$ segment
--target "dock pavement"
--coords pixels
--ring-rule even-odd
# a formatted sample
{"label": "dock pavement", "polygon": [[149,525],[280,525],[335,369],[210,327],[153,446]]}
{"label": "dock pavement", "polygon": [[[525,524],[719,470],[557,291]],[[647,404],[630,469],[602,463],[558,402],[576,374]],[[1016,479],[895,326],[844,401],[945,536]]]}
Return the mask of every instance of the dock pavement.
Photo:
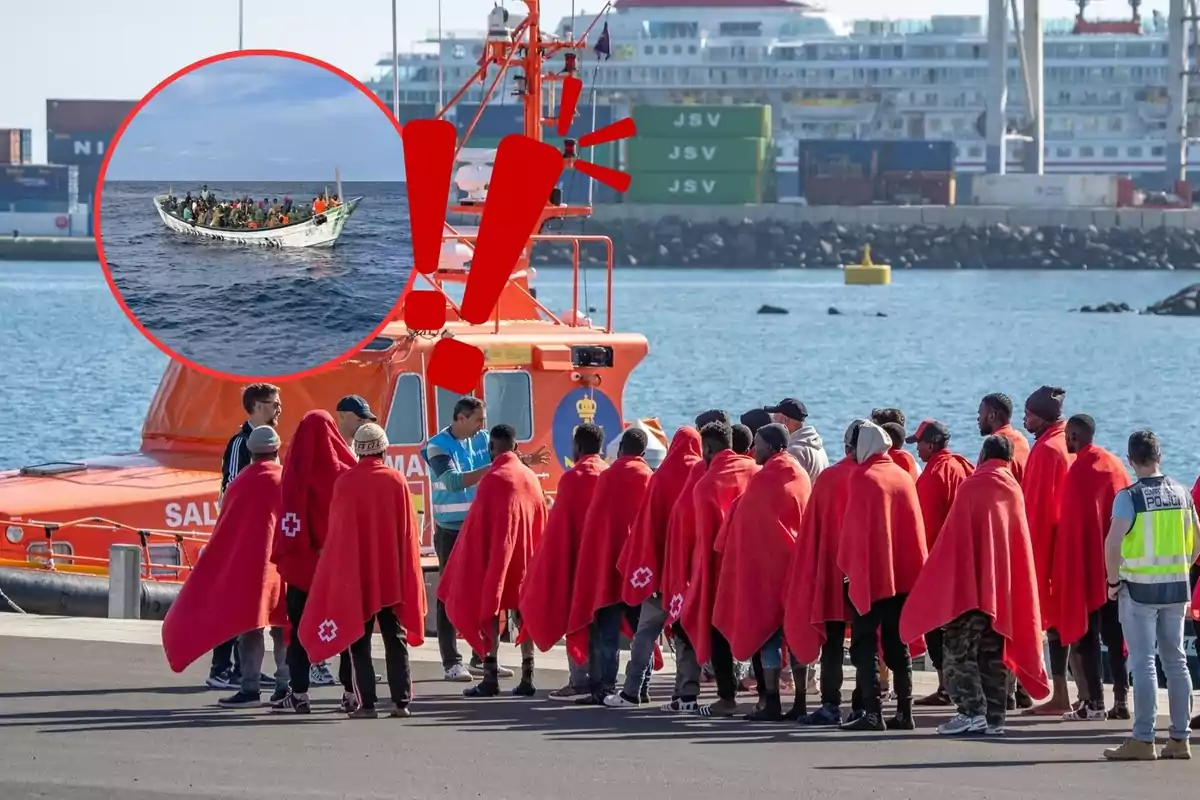
{"label": "dock pavement", "polygon": [[[160,650],[158,622],[0,615],[0,799],[113,800],[264,798],[519,798],[728,800],[730,796],[841,800],[871,797],[1024,800],[1072,795],[1127,800],[1151,791],[1160,796],[1181,796],[1194,790],[1197,766],[1187,762],[1106,764],[1100,752],[1127,736],[1128,722],[1077,723],[1010,716],[1006,738],[940,738],[933,728],[951,715],[944,709],[918,711],[918,731],[865,734],[669,715],[649,709],[578,708],[548,701],[545,694],[565,682],[566,659],[562,647],[538,656],[537,698],[472,701],[460,697],[463,685],[444,682],[435,640],[411,650],[415,691],[411,719],[349,721],[336,712],[339,687],[313,688],[314,712],[307,716],[269,714],[266,710],[220,710],[215,703],[221,693],[202,688],[207,663],[197,663],[181,674],[171,673]],[[659,703],[669,697],[672,663],[668,652],[666,669],[655,677],[652,692]],[[933,689],[932,673],[917,673],[917,694]],[[514,667],[520,662],[516,649],[505,645],[500,662]],[[374,654],[382,668],[382,648],[377,640]],[[742,695],[747,711],[754,697]]]}

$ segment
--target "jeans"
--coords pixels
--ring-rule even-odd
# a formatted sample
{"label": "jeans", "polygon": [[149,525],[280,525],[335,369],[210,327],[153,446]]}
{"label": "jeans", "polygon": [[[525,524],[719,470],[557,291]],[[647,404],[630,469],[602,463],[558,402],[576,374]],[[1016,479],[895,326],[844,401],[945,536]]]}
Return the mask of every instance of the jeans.
{"label": "jeans", "polygon": [[606,696],[615,691],[615,684],[619,666],[621,624],[625,616],[626,608],[624,604],[619,603],[599,609],[596,613],[589,632],[589,688],[593,695]]}
{"label": "jeans", "polygon": [[[256,695],[261,693],[261,672],[265,654],[265,641],[263,629],[255,629],[240,635],[237,640],[237,646],[242,662],[241,692]],[[270,632],[273,644],[273,655],[276,668],[274,675],[275,691],[287,691],[289,683],[286,649],[283,644],[283,632],[281,628],[271,627]]]}
{"label": "jeans", "polygon": [[1188,608],[1188,603],[1157,605],[1140,604],[1130,598],[1126,589],[1122,588],[1118,598],[1120,620],[1129,652],[1128,663],[1133,679],[1134,702],[1132,736],[1139,741],[1154,743],[1158,708],[1155,657],[1156,649],[1167,683],[1170,721],[1169,734],[1172,739],[1185,740],[1189,738],[1189,722],[1192,686],[1184,648],[1184,622]]}
{"label": "jeans", "polygon": [[[453,666],[462,664],[463,659],[458,649],[456,632],[447,616],[444,604],[439,598],[436,602],[436,626],[438,643],[443,669],[448,670]],[[440,572],[444,573],[444,569],[459,535],[459,531],[447,529],[435,525],[435,531],[433,541]]]}
{"label": "jeans", "polygon": [[626,665],[624,691],[628,698],[635,698],[648,693],[650,680],[653,670],[653,656],[655,644],[664,630],[667,614],[663,608],[661,596],[656,594],[642,602],[640,616],[630,647],[630,654]]}
{"label": "jeans", "polygon": [[581,691],[586,691],[590,688],[589,671],[589,663],[581,664],[576,664],[573,660],[568,657],[569,675],[569,685],[574,689]]}
{"label": "jeans", "polygon": [[[782,630],[775,633],[764,645],[759,654],[763,669],[774,669],[781,670],[783,666],[783,636]],[[797,660],[789,652],[790,666],[794,668],[801,666]],[[796,691],[803,692],[806,687],[800,686]]]}

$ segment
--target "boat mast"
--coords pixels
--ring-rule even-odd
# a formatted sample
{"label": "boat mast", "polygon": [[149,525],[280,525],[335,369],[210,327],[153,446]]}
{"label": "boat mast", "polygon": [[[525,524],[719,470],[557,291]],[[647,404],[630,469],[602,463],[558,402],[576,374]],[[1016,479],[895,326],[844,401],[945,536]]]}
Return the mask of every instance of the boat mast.
{"label": "boat mast", "polygon": [[392,37],[392,82],[393,94],[392,107],[394,119],[399,123],[399,100],[398,57],[397,24],[397,13],[396,0],[392,0],[391,7]]}
{"label": "boat mast", "polygon": [[540,26],[540,0],[522,0],[528,8],[527,20],[528,44],[524,61],[524,119],[525,135],[538,141],[542,141],[542,71],[543,63],[542,42]]}

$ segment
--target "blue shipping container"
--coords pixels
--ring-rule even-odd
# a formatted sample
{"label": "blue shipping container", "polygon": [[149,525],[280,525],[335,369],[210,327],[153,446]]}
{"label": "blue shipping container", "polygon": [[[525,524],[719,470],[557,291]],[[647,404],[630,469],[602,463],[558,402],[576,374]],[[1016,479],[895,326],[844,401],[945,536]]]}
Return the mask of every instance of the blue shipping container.
{"label": "blue shipping container", "polygon": [[955,143],[951,141],[903,140],[883,143],[880,170],[884,172],[950,172],[954,170],[955,156]]}
{"label": "blue shipping container", "polygon": [[92,205],[93,197],[99,174],[99,164],[78,166],[78,202],[83,204]]}
{"label": "blue shipping container", "polygon": [[0,208],[8,209],[12,204],[24,202],[62,204],[69,203],[70,197],[69,168],[64,166],[51,166],[7,165],[0,168]]}
{"label": "blue shipping container", "polygon": [[[523,133],[523,108],[516,103],[503,105],[490,104],[486,107],[471,133],[471,137],[497,138],[512,134]],[[567,135],[577,138],[592,130],[592,106],[580,106],[577,110],[577,114]],[[452,108],[456,115],[455,123],[461,134],[467,131],[479,110],[479,105],[458,104]],[[610,124],[614,120],[611,106],[597,106],[596,111],[595,129]],[[556,135],[552,128],[544,128],[546,136]]]}
{"label": "blue shipping container", "polygon": [[116,130],[110,131],[74,133],[69,134],[48,132],[47,148],[48,160],[51,164],[86,165],[99,166],[103,160],[109,144]]}
{"label": "blue shipping container", "polygon": [[853,140],[808,140],[800,142],[799,155],[801,171],[810,176],[853,178],[873,178],[880,170],[881,142]]}
{"label": "blue shipping container", "polygon": [[588,202],[589,187],[592,192],[591,201],[593,205],[615,202],[617,194],[612,188],[594,180],[583,174],[572,170],[566,170],[558,185],[563,193],[563,201],[571,205],[582,205]]}

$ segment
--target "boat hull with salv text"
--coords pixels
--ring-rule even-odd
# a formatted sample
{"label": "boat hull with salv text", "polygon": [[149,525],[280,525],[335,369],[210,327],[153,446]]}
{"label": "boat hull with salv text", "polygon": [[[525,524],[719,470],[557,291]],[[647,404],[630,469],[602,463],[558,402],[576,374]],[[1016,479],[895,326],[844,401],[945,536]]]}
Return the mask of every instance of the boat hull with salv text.
{"label": "boat hull with salv text", "polygon": [[284,226],[252,230],[212,228],[183,220],[167,212],[164,206],[167,196],[161,195],[154,198],[154,206],[166,227],[174,232],[203,240],[219,241],[247,246],[279,249],[287,248],[331,247],[336,243],[350,217],[363,198],[359,197],[353,198],[308,220]]}

